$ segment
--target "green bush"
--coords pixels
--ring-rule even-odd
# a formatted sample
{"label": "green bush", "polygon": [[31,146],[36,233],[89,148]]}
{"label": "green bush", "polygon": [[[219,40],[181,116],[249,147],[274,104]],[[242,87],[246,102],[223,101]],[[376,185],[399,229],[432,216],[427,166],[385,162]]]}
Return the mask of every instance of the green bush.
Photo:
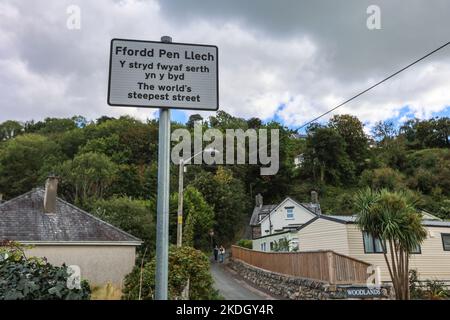
{"label": "green bush", "polygon": [[397,190],[404,188],[404,179],[401,173],[394,169],[388,167],[371,170],[365,170],[362,174],[361,178],[361,182],[363,186],[367,186],[373,189],[378,190],[385,188],[392,191]]}
{"label": "green bush", "polygon": [[[210,264],[208,259],[204,253],[191,247],[184,246],[180,247],[171,246],[169,249],[169,274],[168,293],[169,299],[180,299],[189,278],[189,299],[194,300],[203,300],[218,299],[218,292],[213,288],[213,280],[211,276],[209,268]],[[137,299],[149,300],[153,299],[155,284],[155,273],[156,261],[153,259],[143,267],[141,276],[141,268],[137,267],[125,278],[125,282],[122,299],[131,300],[139,300]]]}
{"label": "green bush", "polygon": [[286,238],[282,238],[277,241],[274,241],[273,243],[273,247],[271,250],[275,252],[290,252],[291,240]]}
{"label": "green bush", "polygon": [[433,300],[441,300],[450,298],[450,291],[446,289],[445,283],[438,280],[425,280],[425,285],[421,286],[419,281],[417,271],[413,269],[409,273],[409,281],[411,296],[412,299]]}
{"label": "green bush", "polygon": [[64,265],[60,267],[54,266],[48,263],[43,259],[35,258],[26,258],[21,247],[14,243],[8,242],[0,243],[0,300],[90,300],[90,291],[89,284],[85,281],[81,282],[81,289],[69,289],[67,285],[70,275],[67,266]]}
{"label": "green bush", "polygon": [[249,249],[252,249],[253,247],[252,240],[246,239],[242,239],[240,240],[236,243],[236,244],[241,247]]}

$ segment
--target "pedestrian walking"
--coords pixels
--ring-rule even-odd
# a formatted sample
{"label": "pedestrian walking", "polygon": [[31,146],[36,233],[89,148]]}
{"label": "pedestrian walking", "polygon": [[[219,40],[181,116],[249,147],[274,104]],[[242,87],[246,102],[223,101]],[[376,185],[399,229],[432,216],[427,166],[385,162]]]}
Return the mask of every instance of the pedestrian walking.
{"label": "pedestrian walking", "polygon": [[218,261],[219,249],[217,245],[216,244],[213,250],[214,255],[214,259],[216,263]]}
{"label": "pedestrian walking", "polygon": [[221,245],[219,249],[219,259],[220,263],[223,263],[224,261],[225,252],[225,248]]}

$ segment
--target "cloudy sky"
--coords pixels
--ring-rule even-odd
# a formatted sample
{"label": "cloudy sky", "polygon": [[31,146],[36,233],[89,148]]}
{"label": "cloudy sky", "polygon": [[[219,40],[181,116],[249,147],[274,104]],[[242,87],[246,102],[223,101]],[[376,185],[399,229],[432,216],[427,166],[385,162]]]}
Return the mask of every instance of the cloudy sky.
{"label": "cloudy sky", "polygon": [[[126,114],[143,119],[158,116],[153,109],[117,108],[108,106],[106,102],[110,38],[122,38],[159,40],[162,35],[170,35],[175,42],[213,44],[219,46],[220,64],[220,108],[236,116],[259,117],[264,120],[276,119],[292,127],[298,126],[336,105],[428,52],[450,41],[450,0],[348,0],[344,1],[254,0],[191,0],[121,0],[71,1],[59,0],[0,0],[0,122],[9,119],[23,120],[82,115],[92,120],[102,115],[116,116]],[[450,46],[384,84],[334,112],[355,114],[370,127],[376,121],[388,119],[403,120],[409,117],[427,118],[438,115],[450,115]],[[66,10],[72,4],[81,9],[81,29],[69,30],[66,25],[69,15]],[[370,30],[367,26],[369,5],[377,5],[381,11],[381,30]],[[191,113],[177,111],[173,116],[182,122]]]}

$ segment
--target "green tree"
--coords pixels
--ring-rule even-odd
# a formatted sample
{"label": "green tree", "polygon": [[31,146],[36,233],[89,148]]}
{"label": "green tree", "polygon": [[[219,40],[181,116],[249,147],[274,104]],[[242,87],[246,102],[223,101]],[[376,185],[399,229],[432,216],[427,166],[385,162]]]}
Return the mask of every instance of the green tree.
{"label": "green tree", "polygon": [[393,121],[378,121],[374,126],[372,130],[372,134],[377,141],[382,144],[383,144],[395,138],[398,133],[396,129]]}
{"label": "green tree", "polygon": [[212,208],[207,203],[200,192],[190,185],[184,191],[183,211],[184,215],[183,245],[189,246],[207,251],[210,250],[210,243],[208,231],[213,227],[214,221],[214,213]]}
{"label": "green tree", "polygon": [[151,256],[155,246],[155,236],[156,226],[155,222],[156,212],[156,203],[154,199],[150,200],[136,200],[125,197],[113,197],[109,199],[97,199],[91,204],[89,206],[91,212],[101,219],[139,238],[145,242],[139,249],[142,254],[147,248]]}
{"label": "green tree", "polygon": [[108,195],[126,196],[134,198],[143,199],[151,199],[157,192],[147,192],[145,185],[151,181],[152,177],[145,178],[145,172],[146,168],[142,166],[138,166],[133,164],[119,164],[117,172],[114,182],[108,189]]}
{"label": "green tree", "polygon": [[210,116],[209,119],[210,126],[219,129],[239,129],[246,130],[247,128],[247,124],[246,120],[241,118],[235,117],[221,110],[217,112],[215,116]]}
{"label": "green tree", "polygon": [[344,182],[352,181],[354,176],[354,171],[355,171],[353,163],[346,152],[347,145],[343,138],[335,129],[326,127],[317,127],[310,130],[306,142],[305,160],[307,161],[307,167],[309,167],[312,172],[313,179],[322,183],[326,182],[333,184],[337,184]]}
{"label": "green tree", "polygon": [[434,118],[427,120],[411,119],[404,122],[400,129],[400,133],[406,138],[408,147],[412,149],[431,148],[448,148],[450,144],[449,138],[450,134],[450,118],[446,117]]}
{"label": "green tree", "polygon": [[2,141],[11,139],[23,132],[23,125],[19,122],[11,120],[9,120],[0,124],[0,142]]}
{"label": "green tree", "polygon": [[83,204],[90,198],[101,198],[111,184],[114,180],[117,172],[117,165],[113,162],[105,155],[91,152],[79,154],[72,160],[65,161],[62,165],[55,167],[55,171],[62,177],[62,187],[65,188],[66,194],[75,202],[79,204]]}
{"label": "green tree", "polygon": [[70,119],[68,118],[47,118],[43,121],[40,121],[36,123],[30,121],[26,127],[26,132],[45,134],[57,134],[77,128],[77,124],[76,121],[80,121],[78,117],[74,117]]}
{"label": "green tree", "polygon": [[81,146],[83,146],[87,142],[86,131],[82,128],[77,128],[63,132],[52,139],[58,144],[65,157],[68,159],[72,159],[78,152]]}
{"label": "green tree", "polygon": [[[143,165],[149,161],[157,158],[157,147],[158,127],[156,122],[151,121],[147,124],[129,117],[121,117],[118,119],[113,119],[102,121],[98,124],[91,124],[85,127],[85,132],[88,140],[99,139],[96,143],[102,144],[101,140],[110,145],[111,149],[106,150],[106,154],[118,154],[116,162],[131,164],[136,164]],[[153,136],[156,140],[151,140]]]}
{"label": "green tree", "polygon": [[329,127],[334,128],[345,141],[345,150],[348,156],[353,163],[357,173],[361,172],[366,165],[365,161],[368,156],[368,138],[364,131],[364,126],[360,120],[357,117],[345,114],[345,115],[334,115],[329,122]]}
{"label": "green tree", "polygon": [[257,129],[260,128],[262,126],[262,122],[261,119],[254,117],[253,117],[247,120],[248,129],[249,128]]}
{"label": "green tree", "polygon": [[245,224],[243,223],[249,210],[248,199],[245,194],[245,190],[241,181],[233,176],[230,170],[219,167],[216,174],[204,173],[198,174],[192,184],[195,188],[201,192],[207,203],[213,207],[215,218],[214,228],[216,236],[215,237],[218,242],[225,244],[233,243]]}
{"label": "green tree", "polygon": [[397,299],[404,300],[410,299],[409,284],[409,261],[410,255],[423,241],[428,234],[422,224],[422,217],[415,209],[413,200],[406,193],[396,192],[392,192],[385,189],[378,191],[373,191],[369,189],[365,189],[357,194],[355,200],[355,204],[357,208],[357,217],[356,222],[361,230],[379,239],[383,250],[383,254],[393,285]]}
{"label": "green tree", "polygon": [[376,190],[385,189],[393,190],[391,191],[402,189],[405,187],[403,175],[397,170],[388,167],[385,167],[372,170],[366,170],[362,173],[361,180],[361,184]]}
{"label": "green tree", "polygon": [[128,146],[121,145],[119,135],[117,134],[110,134],[112,135],[92,139],[88,140],[85,145],[80,148],[79,153],[87,153],[89,152],[102,153],[108,156],[113,162],[120,164],[128,163],[132,152],[131,151]]}
{"label": "green tree", "polygon": [[29,191],[44,181],[46,175],[50,173],[47,169],[61,159],[60,151],[57,144],[51,140],[43,136],[35,134],[23,134],[4,143],[0,149],[0,192],[9,197],[16,196]]}

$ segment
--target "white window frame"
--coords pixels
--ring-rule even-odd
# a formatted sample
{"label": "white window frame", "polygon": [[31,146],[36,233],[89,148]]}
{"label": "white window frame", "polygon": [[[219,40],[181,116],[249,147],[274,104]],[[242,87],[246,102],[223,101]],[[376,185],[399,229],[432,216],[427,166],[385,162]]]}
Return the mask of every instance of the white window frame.
{"label": "white window frame", "polygon": [[[294,207],[285,207],[286,211],[286,220],[294,220],[295,218]],[[292,217],[288,216],[290,215],[290,211],[291,211]]]}

